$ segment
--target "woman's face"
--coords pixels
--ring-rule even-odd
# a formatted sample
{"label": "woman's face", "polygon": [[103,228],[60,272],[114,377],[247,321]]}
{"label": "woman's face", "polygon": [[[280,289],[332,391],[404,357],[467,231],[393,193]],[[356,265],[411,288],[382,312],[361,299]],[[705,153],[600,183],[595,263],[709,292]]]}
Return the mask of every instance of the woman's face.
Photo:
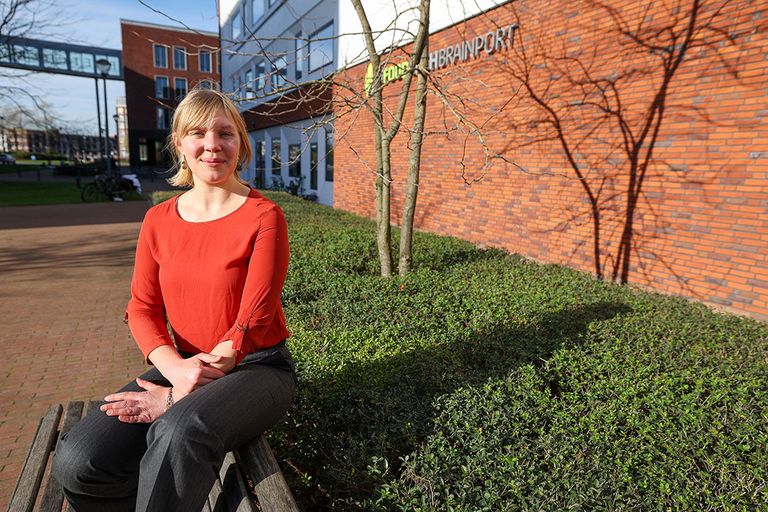
{"label": "woman's face", "polygon": [[223,111],[218,111],[205,126],[191,126],[185,133],[181,134],[181,140],[176,135],[176,146],[186,160],[187,165],[192,173],[196,184],[201,182],[211,185],[222,184],[233,178],[237,165],[241,141],[235,125]]}

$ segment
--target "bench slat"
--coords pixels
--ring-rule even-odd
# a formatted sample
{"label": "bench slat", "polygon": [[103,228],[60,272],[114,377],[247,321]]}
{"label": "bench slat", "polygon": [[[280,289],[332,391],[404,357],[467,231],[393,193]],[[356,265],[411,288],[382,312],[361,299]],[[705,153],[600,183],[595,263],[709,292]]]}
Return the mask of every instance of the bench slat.
{"label": "bench slat", "polygon": [[52,406],[41,420],[36,434],[10,502],[8,512],[32,512],[52,446],[56,437],[56,431],[63,409],[61,405]]}
{"label": "bench slat", "polygon": [[236,458],[232,452],[228,452],[220,470],[220,480],[222,483],[224,496],[226,497],[226,508],[221,510],[228,512],[258,512],[251,500],[251,496],[241,473],[237,466]]}
{"label": "bench slat", "polygon": [[[63,490],[59,482],[49,476],[46,483],[40,506],[39,512],[60,512],[64,498]],[[83,411],[84,405],[82,401],[68,402],[62,426],[59,433],[58,440],[61,440],[62,436],[66,433],[81,419]],[[54,449],[54,457],[55,455],[55,447]]]}
{"label": "bench slat", "polygon": [[264,512],[299,512],[295,501],[270,448],[264,436],[262,435],[255,440],[238,449],[236,455],[238,462],[250,483],[252,482],[261,507]]}

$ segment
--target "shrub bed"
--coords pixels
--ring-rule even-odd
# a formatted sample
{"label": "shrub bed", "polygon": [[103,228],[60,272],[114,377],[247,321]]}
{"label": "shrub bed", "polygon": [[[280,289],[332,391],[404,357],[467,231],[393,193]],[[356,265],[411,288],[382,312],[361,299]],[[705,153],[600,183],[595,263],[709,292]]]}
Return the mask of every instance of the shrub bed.
{"label": "shrub bed", "polygon": [[302,510],[421,510],[425,511],[572,510],[767,510],[768,424],[768,325],[713,311],[699,304],[598,281],[588,275],[553,265],[540,265],[497,250],[482,250],[460,240],[420,233],[415,238],[414,273],[403,279],[378,277],[374,227],[370,221],[282,194],[268,193],[283,207],[289,224],[292,254],[283,300],[292,335],[289,345],[297,361],[300,389],[286,422],[269,434]]}

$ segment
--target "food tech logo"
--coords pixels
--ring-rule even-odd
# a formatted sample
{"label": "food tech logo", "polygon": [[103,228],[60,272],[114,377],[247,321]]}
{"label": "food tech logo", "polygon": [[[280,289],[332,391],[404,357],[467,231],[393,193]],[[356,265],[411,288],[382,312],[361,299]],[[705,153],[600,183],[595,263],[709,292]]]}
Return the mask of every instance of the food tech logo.
{"label": "food tech logo", "polygon": [[[514,36],[518,28],[516,23],[498,29],[490,31],[485,34],[469,38],[459,43],[441,48],[430,53],[428,69],[432,71],[469,60],[478,58],[483,51],[487,55],[512,47],[514,43]],[[393,81],[401,79],[411,69],[408,60],[400,63],[385,65],[382,71],[381,83],[382,87]],[[375,74],[372,66],[369,62],[364,81],[365,96],[370,96]]]}

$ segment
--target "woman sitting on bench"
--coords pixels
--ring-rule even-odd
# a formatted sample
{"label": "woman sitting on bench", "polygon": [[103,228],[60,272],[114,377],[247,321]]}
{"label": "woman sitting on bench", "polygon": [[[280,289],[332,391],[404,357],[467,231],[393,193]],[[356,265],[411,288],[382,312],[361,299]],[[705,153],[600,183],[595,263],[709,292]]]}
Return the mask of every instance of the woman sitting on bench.
{"label": "woman sitting on bench", "polygon": [[279,299],[290,259],[286,223],[281,209],[241,180],[237,171],[251,159],[252,152],[244,123],[234,103],[218,91],[199,89],[191,91],[175,110],[171,136],[179,171],[169,182],[192,189],[149,210],[141,226],[126,318],[137,344],[153,368],[106,399],[107,403],[91,413],[63,437],[54,457],[53,474],[61,483],[68,501],[77,512],[116,511],[198,512],[202,508],[226,453],[250,441],[279,421],[287,411],[295,392],[294,365],[284,341],[289,335]]}

